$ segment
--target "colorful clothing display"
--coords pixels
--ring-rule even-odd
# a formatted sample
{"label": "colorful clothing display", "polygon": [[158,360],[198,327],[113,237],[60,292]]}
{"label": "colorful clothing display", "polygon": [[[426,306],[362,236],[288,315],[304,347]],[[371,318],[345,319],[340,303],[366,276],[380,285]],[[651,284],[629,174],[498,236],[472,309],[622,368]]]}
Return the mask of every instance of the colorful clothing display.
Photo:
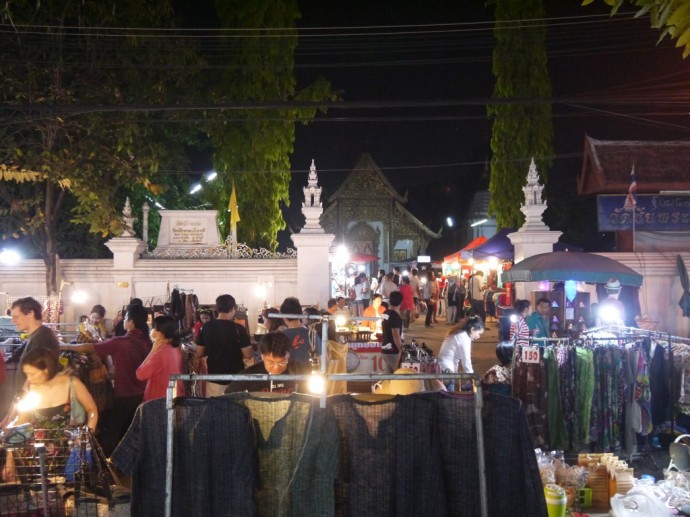
{"label": "colorful clothing display", "polygon": [[[670,385],[679,368],[684,368],[687,361],[690,372],[690,346],[685,344],[673,345],[680,353],[674,356],[668,343],[642,332],[629,332],[622,337],[602,333],[585,337],[572,344],[567,339],[558,344],[539,346],[539,363],[522,362],[519,348],[516,354],[513,388],[514,396],[524,402],[531,435],[536,446],[554,450],[585,450],[607,452],[625,449],[629,456],[636,452],[638,437],[645,437],[669,420],[673,409]],[[685,395],[685,385],[678,388],[678,399],[690,401]],[[673,368],[671,357],[675,357],[676,369]],[[542,344],[536,338],[532,343]],[[686,355],[680,352],[687,348]]]}

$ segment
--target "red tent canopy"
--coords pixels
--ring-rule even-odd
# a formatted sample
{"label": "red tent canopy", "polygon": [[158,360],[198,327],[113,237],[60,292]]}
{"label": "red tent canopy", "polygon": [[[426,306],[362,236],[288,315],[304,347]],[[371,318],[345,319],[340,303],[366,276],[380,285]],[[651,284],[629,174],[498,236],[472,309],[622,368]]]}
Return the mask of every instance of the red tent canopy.
{"label": "red tent canopy", "polygon": [[444,258],[444,262],[453,262],[463,260],[461,255],[463,251],[468,251],[474,249],[482,244],[487,241],[487,238],[483,236],[479,236],[473,240],[466,246],[457,252],[445,257]]}
{"label": "red tent canopy", "polygon": [[375,261],[380,259],[378,256],[359,252],[355,252],[350,255],[350,262],[355,263],[366,263]]}

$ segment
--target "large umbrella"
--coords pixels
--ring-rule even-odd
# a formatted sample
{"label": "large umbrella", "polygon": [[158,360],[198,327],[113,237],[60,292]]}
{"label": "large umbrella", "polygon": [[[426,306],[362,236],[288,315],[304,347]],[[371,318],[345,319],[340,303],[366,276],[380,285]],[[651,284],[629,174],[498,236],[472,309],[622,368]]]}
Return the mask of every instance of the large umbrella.
{"label": "large umbrella", "polygon": [[679,305],[682,309],[683,315],[685,317],[690,317],[690,281],[688,277],[688,273],[681,255],[677,255],[677,267],[681,283],[683,289],[683,293],[679,301]]}
{"label": "large umbrella", "polygon": [[560,251],[531,256],[519,262],[501,276],[502,282],[514,282],[518,281],[527,282],[547,280],[552,281],[565,281],[570,280],[597,283],[605,283],[611,278],[617,278],[622,285],[640,286],[643,280],[642,276],[630,268],[612,259],[598,255],[583,252],[567,251]]}

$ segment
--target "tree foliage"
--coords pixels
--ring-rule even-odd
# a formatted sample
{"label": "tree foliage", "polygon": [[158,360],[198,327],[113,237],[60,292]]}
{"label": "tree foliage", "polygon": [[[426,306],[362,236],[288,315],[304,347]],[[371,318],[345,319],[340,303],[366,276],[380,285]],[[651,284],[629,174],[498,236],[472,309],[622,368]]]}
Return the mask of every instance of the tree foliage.
{"label": "tree foliage", "polygon": [[541,0],[496,0],[494,34],[496,42],[493,54],[493,74],[495,78],[493,97],[494,103],[487,107],[488,114],[493,119],[491,143],[492,151],[490,185],[491,198],[488,212],[495,217],[499,228],[521,226],[524,219],[519,207],[524,201],[523,187],[525,183],[531,158],[535,159],[541,180],[545,183],[547,172],[552,160],[553,129],[550,104],[551,86],[548,74],[545,41],[545,28],[532,23],[525,24],[524,20],[543,19],[544,12]]}
{"label": "tree foliage", "polygon": [[[57,291],[57,225],[68,194],[75,199],[70,203],[71,223],[86,225],[90,232],[116,235],[123,229],[120,214],[124,197],[136,189],[161,191],[159,168],[174,163],[178,168],[185,158],[174,146],[182,137],[163,123],[176,115],[154,110],[140,111],[131,109],[132,105],[165,106],[187,89],[192,87],[197,58],[188,43],[162,42],[137,29],[148,27],[170,27],[173,13],[166,0],[93,2],[12,0],[5,3],[0,34],[0,117],[0,161],[4,181],[34,181],[30,192],[13,191],[21,196],[1,209],[15,224],[13,228],[3,228],[6,234],[27,233],[40,244],[47,271],[46,286],[49,294]],[[171,63],[178,67],[175,74],[170,74]]]}
{"label": "tree foliage", "polygon": [[[629,4],[633,5],[638,8],[635,17],[650,16],[651,27],[661,30],[659,42],[667,36],[676,41],[676,47],[684,47],[683,54],[684,58],[690,55],[690,3],[685,0],[627,0]],[[615,15],[626,2],[626,0],[603,0],[611,9],[611,14]],[[586,6],[594,2],[594,0],[584,0],[581,5]]]}
{"label": "tree foliage", "polygon": [[[290,156],[294,148],[296,122],[307,123],[316,115],[316,109],[279,108],[269,109],[240,109],[215,111],[208,114],[208,133],[214,149],[213,162],[220,177],[203,196],[222,213],[221,222],[227,234],[229,199],[233,181],[236,187],[241,221],[238,225],[238,241],[274,249],[277,245],[277,232],[285,227],[281,205],[289,205]],[[216,8],[221,27],[225,29],[241,29],[234,38],[219,41],[221,73],[211,82],[209,98],[218,103],[251,103],[260,107],[266,103],[288,103],[292,101],[314,101],[335,100],[337,96],[326,80],[320,78],[306,88],[298,89],[294,71],[294,55],[298,40],[294,25],[300,14],[295,1],[256,0],[251,2],[240,0],[216,0]]]}

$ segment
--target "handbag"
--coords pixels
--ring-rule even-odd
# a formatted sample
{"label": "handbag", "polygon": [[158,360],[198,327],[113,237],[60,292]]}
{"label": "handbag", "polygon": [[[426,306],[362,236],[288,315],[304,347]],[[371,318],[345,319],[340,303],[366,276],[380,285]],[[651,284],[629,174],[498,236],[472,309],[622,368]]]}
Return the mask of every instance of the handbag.
{"label": "handbag", "polygon": [[79,401],[76,396],[73,387],[73,377],[70,377],[70,426],[78,427],[83,425],[86,421],[86,412],[84,407]]}

